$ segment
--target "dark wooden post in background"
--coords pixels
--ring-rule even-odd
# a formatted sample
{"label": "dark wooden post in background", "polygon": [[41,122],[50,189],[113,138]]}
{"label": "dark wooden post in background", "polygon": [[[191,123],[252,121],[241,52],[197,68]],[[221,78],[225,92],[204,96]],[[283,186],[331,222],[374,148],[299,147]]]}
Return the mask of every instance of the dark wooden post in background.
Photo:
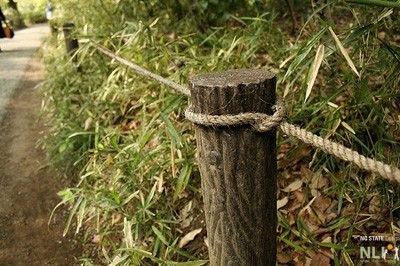
{"label": "dark wooden post in background", "polygon": [[[205,206],[206,220],[209,243],[209,252],[211,265],[275,265],[276,259],[276,227],[277,223],[276,212],[276,136],[275,130],[265,133],[256,132],[250,126],[220,127],[211,127],[196,125],[196,135],[198,151],[198,159],[202,182],[202,188]],[[276,76],[267,70],[231,70],[229,71],[208,73],[194,77],[190,81],[193,111],[197,113],[216,115],[236,114],[244,112],[257,112],[271,114],[271,108],[275,102]]]}
{"label": "dark wooden post in background", "polygon": [[[72,23],[64,23],[63,25],[63,29],[65,41],[66,49],[69,55],[72,57],[78,48],[78,43],[77,39],[73,38],[72,35],[73,29],[75,25]],[[74,62],[77,62],[77,58],[76,55],[73,59]]]}

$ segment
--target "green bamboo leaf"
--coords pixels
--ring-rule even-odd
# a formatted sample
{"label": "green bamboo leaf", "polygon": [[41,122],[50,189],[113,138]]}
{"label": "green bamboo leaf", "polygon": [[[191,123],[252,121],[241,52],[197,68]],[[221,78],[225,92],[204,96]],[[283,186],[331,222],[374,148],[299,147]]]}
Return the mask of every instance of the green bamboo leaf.
{"label": "green bamboo leaf", "polygon": [[111,263],[112,262],[107,252],[107,251],[103,245],[102,250],[102,252],[108,263]]}
{"label": "green bamboo leaf", "polygon": [[365,34],[369,32],[375,28],[375,25],[373,24],[368,24],[358,29],[353,32],[347,37],[343,40],[343,44],[346,45],[354,40],[359,38],[359,37],[364,35]]}
{"label": "green bamboo leaf", "polygon": [[110,143],[113,147],[117,149],[118,147],[118,137],[117,135],[113,135],[110,139]]}
{"label": "green bamboo leaf", "polygon": [[161,232],[162,231],[160,231],[154,226],[152,226],[152,229],[153,231],[161,241],[164,245],[169,246],[169,244]]}
{"label": "green bamboo leaf", "polygon": [[68,136],[69,139],[75,137],[75,136],[84,135],[89,135],[98,134],[95,132],[89,132],[86,131],[82,132],[77,132],[72,134]]}
{"label": "green bamboo leaf", "polygon": [[[303,239],[303,227],[301,225],[301,221],[298,217],[296,220],[296,223],[299,234],[300,239],[303,241],[304,237]],[[282,237],[284,237],[283,235]]]}
{"label": "green bamboo leaf", "polygon": [[337,89],[336,90],[335,92],[321,102],[320,103],[317,107],[313,110],[312,115],[313,116],[321,111],[322,108],[324,107],[331,101],[340,95],[345,88],[352,82],[349,81],[347,82]]}
{"label": "green bamboo leaf", "polygon": [[173,142],[175,147],[177,148],[177,147],[180,142],[180,137],[175,127],[171,122],[167,115],[165,113],[161,112],[160,114],[162,119],[164,122],[166,126],[168,132]]}
{"label": "green bamboo leaf", "polygon": [[62,143],[64,144],[60,145],[59,149],[59,153],[60,153],[64,152],[67,147],[67,143]]}
{"label": "green bamboo leaf", "polygon": [[60,191],[56,194],[61,197],[62,197],[63,202],[67,202],[68,200],[72,205],[74,202],[74,195],[71,191],[71,189],[67,188],[67,189]]}
{"label": "green bamboo leaf", "polygon": [[85,198],[80,206],[79,211],[77,216],[78,224],[77,222],[76,234],[78,233],[80,228],[82,225],[82,223],[86,213],[87,213],[86,210],[86,202],[87,202],[86,198]]}
{"label": "green bamboo leaf", "polygon": [[169,223],[176,224],[180,224],[180,222],[178,221],[169,220],[165,219],[158,219],[154,221],[157,223],[162,224]]}
{"label": "green bamboo leaf", "polygon": [[168,51],[164,45],[163,47],[162,47],[165,54],[169,59],[170,55]]}
{"label": "green bamboo leaf", "polygon": [[[181,101],[186,97],[183,95],[178,95],[180,96],[176,96],[176,97],[162,112],[162,113],[167,114],[173,111],[182,106]],[[162,100],[161,98],[160,101]]]}
{"label": "green bamboo leaf", "polygon": [[140,191],[135,191],[137,192],[132,193],[129,197],[122,202],[121,206],[125,205],[126,204],[136,196],[139,192]]}
{"label": "green bamboo leaf", "polygon": [[120,257],[121,258],[115,257],[115,258],[111,264],[108,265],[111,266],[124,265],[129,261],[130,255],[128,254],[126,254]]}
{"label": "green bamboo leaf", "polygon": [[160,264],[161,264],[164,262],[158,258],[154,256],[149,252],[134,248],[122,248],[124,249],[119,249],[123,251],[128,251],[133,252],[144,257],[149,258],[155,261]]}
{"label": "green bamboo leaf", "polygon": [[299,40],[302,35],[302,34],[306,28],[309,22],[313,20],[315,15],[316,15],[325,8],[330,5],[338,1],[336,0],[332,1],[331,1],[320,6],[319,8],[315,9],[313,13],[309,16],[307,20],[302,27],[298,36],[296,40],[295,44],[296,46]]}
{"label": "green bamboo leaf", "polygon": [[290,224],[284,216],[278,211],[277,210],[277,215],[280,220],[280,222],[282,225],[284,227],[290,230],[291,229],[291,225]]}
{"label": "green bamboo leaf", "polygon": [[197,258],[187,253],[172,246],[168,244],[168,243],[165,238],[159,230],[154,226],[152,226],[152,229],[153,231],[161,241],[162,242],[171,249],[176,252],[184,256],[185,256],[190,259],[197,260]]}
{"label": "green bamboo leaf", "polygon": [[351,214],[346,217],[341,217],[340,219],[334,220],[338,222],[337,223],[333,223],[331,222],[333,225],[328,228],[329,231],[333,230],[337,228],[346,223],[354,217],[354,214]]}
{"label": "green bamboo leaf", "polygon": [[[302,228],[306,231],[307,234],[309,239],[315,244],[317,244],[317,242],[314,237],[313,237],[311,232],[307,226],[308,225],[304,224],[302,220],[298,219],[299,223],[300,223]],[[299,231],[300,233],[300,230]]]}
{"label": "green bamboo leaf", "polygon": [[121,199],[119,195],[118,194],[115,189],[115,185],[114,184],[113,190],[111,192],[114,200],[117,204],[118,206],[121,202]]}
{"label": "green bamboo leaf", "polygon": [[284,242],[290,246],[303,252],[306,252],[306,250],[298,245],[294,243],[289,240],[286,239],[279,236],[277,236],[278,238],[279,239]]}
{"label": "green bamboo leaf", "polygon": [[341,250],[342,248],[342,246],[332,243],[325,243],[321,242],[317,244],[324,247],[333,248],[337,250]]}
{"label": "green bamboo leaf", "polygon": [[157,184],[158,183],[155,183],[152,188],[152,189],[149,194],[146,200],[145,205],[148,206],[153,198],[156,190]]}
{"label": "green bamboo leaf", "polygon": [[[48,221],[48,225],[50,225],[51,220],[53,215],[54,215],[54,213],[58,208],[59,207],[65,204],[69,201],[72,200],[78,196],[74,195],[72,199],[70,198],[63,199],[60,203],[57,204],[52,211]],[[73,200],[72,203],[74,202]]]}
{"label": "green bamboo leaf", "polygon": [[79,197],[79,198],[75,204],[70,212],[69,216],[67,220],[66,225],[63,232],[63,236],[65,236],[67,233],[72,220],[78,208],[83,200],[83,197]]}
{"label": "green bamboo leaf", "polygon": [[335,266],[340,266],[340,262],[338,257],[335,251],[334,256],[334,260]]}
{"label": "green bamboo leaf", "polygon": [[192,171],[192,166],[187,163],[183,165],[183,167],[180,174],[176,187],[175,186],[174,200],[174,202],[181,191],[182,191],[187,184],[189,179],[189,177]]}
{"label": "green bamboo leaf", "polygon": [[307,44],[299,50],[298,55],[295,59],[290,65],[282,81],[285,81],[294,71],[304,60],[313,48],[315,44],[322,36],[327,30],[327,28],[323,28],[325,29],[320,30]]}
{"label": "green bamboo leaf", "polygon": [[[86,59],[87,61],[87,55],[91,47],[91,46],[89,43],[85,45],[81,45],[76,52],[74,56],[78,56],[79,60],[78,65],[82,65],[82,64]],[[72,59],[73,58],[69,59],[72,60]]]}

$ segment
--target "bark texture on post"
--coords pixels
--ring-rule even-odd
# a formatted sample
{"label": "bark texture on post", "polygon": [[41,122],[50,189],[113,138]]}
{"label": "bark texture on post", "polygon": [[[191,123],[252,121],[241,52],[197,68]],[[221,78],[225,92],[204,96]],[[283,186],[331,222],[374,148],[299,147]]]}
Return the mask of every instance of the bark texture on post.
{"label": "bark texture on post", "polygon": [[[78,43],[77,39],[76,39],[71,36],[75,25],[72,23],[64,23],[63,25],[63,29],[65,41],[66,49],[69,55],[72,57],[78,48]],[[75,63],[77,60],[76,56],[73,60],[74,60]]]}
{"label": "bark texture on post", "polygon": [[[210,260],[212,265],[275,265],[276,255],[276,139],[275,129],[267,133],[260,133],[252,130],[250,126],[220,127],[209,127],[196,125],[196,134],[199,166],[202,179],[202,186],[205,208]],[[197,113],[216,115],[236,114],[244,112],[255,112],[272,114],[271,108],[275,102],[275,94],[276,78],[274,74],[265,70],[229,70],[231,71],[215,72],[197,76],[189,80],[191,91],[193,111]]]}

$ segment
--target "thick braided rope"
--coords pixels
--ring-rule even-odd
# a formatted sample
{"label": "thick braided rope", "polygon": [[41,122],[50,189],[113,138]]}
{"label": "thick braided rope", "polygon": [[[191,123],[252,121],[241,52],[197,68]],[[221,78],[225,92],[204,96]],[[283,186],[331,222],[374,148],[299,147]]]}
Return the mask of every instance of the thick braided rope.
{"label": "thick braided rope", "polygon": [[368,158],[344,146],[330,141],[322,138],[306,130],[296,126],[290,124],[286,122],[282,122],[279,127],[280,130],[288,136],[295,137],[312,146],[320,149],[325,152],[335,156],[343,160],[353,163],[359,167],[363,169],[379,175],[391,181],[395,181],[400,184],[400,171],[398,168],[390,166],[381,162]]}
{"label": "thick braided rope", "polygon": [[353,163],[363,169],[379,175],[391,181],[395,181],[400,184],[400,171],[398,168],[390,166],[381,162],[368,158],[344,146],[322,138],[306,130],[283,121],[286,115],[286,112],[283,99],[279,97],[272,109],[275,110],[274,114],[270,116],[262,113],[243,113],[235,115],[214,115],[198,114],[193,112],[191,106],[186,110],[185,115],[188,120],[194,123],[209,126],[231,126],[249,124],[256,130],[260,132],[266,132],[271,130],[272,128],[277,127],[285,134],[291,137],[296,137],[304,142],[322,150],[343,160]]}
{"label": "thick braided rope", "polygon": [[286,112],[283,101],[283,98],[277,98],[276,103],[272,108],[275,111],[273,115],[269,115],[261,113],[242,113],[235,115],[208,115],[204,114],[194,113],[191,106],[185,111],[185,115],[188,120],[194,123],[209,126],[231,126],[240,125],[251,124],[256,131],[264,132],[268,131],[278,126],[286,115]]}
{"label": "thick braided rope", "polygon": [[[363,169],[379,175],[391,181],[395,181],[400,184],[400,170],[396,168],[375,160],[365,157],[357,152],[338,144],[322,138],[313,134],[312,133],[283,121],[286,116],[286,112],[283,99],[278,97],[275,104],[272,109],[276,112],[271,116],[260,113],[243,113],[236,115],[213,115],[197,114],[193,112],[191,106],[186,110],[185,115],[188,120],[194,123],[209,126],[233,126],[238,125],[251,124],[254,129],[261,132],[266,132],[275,127],[279,127],[282,132],[291,137],[296,137],[304,142],[320,149],[343,160],[353,163]],[[141,74],[149,77],[175,89],[185,95],[190,97],[190,90],[187,88],[153,73],[129,61],[114,54],[104,47],[96,44],[92,42],[95,47],[103,53],[135,70]]]}

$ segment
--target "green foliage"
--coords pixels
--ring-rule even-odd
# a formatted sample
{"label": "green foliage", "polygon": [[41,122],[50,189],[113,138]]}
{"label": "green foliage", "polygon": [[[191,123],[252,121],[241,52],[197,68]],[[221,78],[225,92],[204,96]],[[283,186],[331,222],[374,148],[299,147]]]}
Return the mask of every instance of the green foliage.
{"label": "green foliage", "polygon": [[240,0],[225,0],[227,1],[219,0],[201,0],[198,4],[198,8],[200,12],[202,20],[211,24],[216,25],[229,20],[231,14],[238,12],[242,8],[248,4],[252,6],[254,5],[254,1]]}
{"label": "green foliage", "polygon": [[42,23],[47,21],[46,17],[45,6],[39,5],[31,9],[25,9],[22,11],[22,15],[26,23],[29,24]]}
{"label": "green foliage", "polygon": [[[317,11],[308,18],[299,35],[290,55],[285,62],[286,70],[284,77],[280,80],[282,91],[286,95],[286,100],[294,104],[291,114],[292,122],[300,123],[320,134],[366,155],[393,165],[399,165],[399,136],[396,132],[400,123],[393,117],[398,117],[400,111],[397,103],[399,95],[397,90],[400,80],[398,55],[399,51],[394,39],[387,34],[388,30],[398,36],[395,26],[397,15],[390,16],[391,10],[381,8],[373,11],[362,6],[358,6],[363,12],[357,12],[353,6],[331,1],[334,21],[333,30],[338,36],[359,73],[359,77],[350,67],[337,43],[328,29],[327,23],[314,17]],[[396,210],[393,205],[397,199],[398,187],[378,179],[371,185],[371,175],[352,169],[331,156],[323,155],[317,150],[312,155],[313,159],[309,165],[316,172],[323,168],[334,181],[335,185],[329,189],[329,194],[333,193],[337,195],[339,215],[351,200],[356,204],[355,215],[342,216],[330,222],[328,229],[332,230],[344,227],[367,234],[365,227],[366,221],[357,216],[365,210],[364,201],[379,193],[383,198],[384,205],[392,206],[390,211]],[[317,49],[321,45],[327,47],[323,63],[318,72],[320,80],[313,88],[312,98],[304,103],[306,91]],[[350,255],[354,249],[351,245],[351,234],[346,238],[342,238],[334,247],[338,255],[335,260],[348,265],[352,260]],[[300,248],[315,247],[316,243],[309,237]],[[295,154],[304,148],[300,145],[289,153]],[[387,220],[395,221],[391,213]],[[280,226],[288,228],[281,220]],[[292,230],[285,234],[293,234]],[[289,238],[285,242],[290,245]],[[356,175],[357,183],[353,181]]]}
{"label": "green foliage", "polygon": [[[346,17],[344,21],[334,20],[333,29],[347,50],[359,73],[359,78],[349,67],[323,20],[314,18],[317,11],[304,18],[306,22],[296,39],[289,36],[274,10],[258,14],[252,9],[257,5],[261,11],[268,7],[265,1],[197,1],[192,8],[189,1],[146,1],[132,0],[110,1],[81,1],[59,0],[55,8],[57,23],[74,22],[77,30],[74,34],[80,41],[76,63],[66,55],[61,35],[53,36],[44,47],[47,77],[41,88],[47,100],[44,107],[50,130],[44,141],[48,149],[49,159],[59,165],[76,183],[76,187],[66,189],[60,193],[64,203],[73,205],[66,229],[76,218],[78,231],[88,227],[87,235],[94,232],[100,236],[102,263],[114,265],[128,263],[137,265],[155,263],[166,265],[182,262],[200,265],[206,261],[187,262],[197,258],[176,247],[185,224],[180,212],[189,200],[201,201],[200,177],[195,158],[195,146],[193,126],[184,119],[183,112],[188,103],[188,99],[153,81],[142,77],[94,49],[90,41],[104,45],[119,55],[161,75],[183,84],[192,76],[206,72],[239,68],[266,68],[278,74],[278,91],[285,95],[292,122],[299,123],[321,135],[342,143],[366,155],[394,164],[399,160],[398,136],[394,132],[398,125],[399,108],[397,104],[400,62],[399,50],[389,35],[380,34],[385,28],[396,29],[397,22],[386,16],[388,10],[370,10],[358,13],[349,5],[335,0],[327,4],[333,7],[333,18]],[[369,174],[356,170],[330,156],[315,150],[307,164],[315,173],[323,169],[336,184],[324,192],[338,197],[338,214],[346,205],[346,195],[355,201],[377,191],[385,196],[385,201],[395,209],[399,206],[393,186],[378,179],[372,187],[367,181]],[[278,211],[282,233],[278,238],[287,245],[302,252],[319,247],[334,248],[336,261],[348,255],[348,238],[335,243],[323,243],[314,237],[307,225],[299,217],[296,221],[297,229]],[[304,103],[307,88],[316,51],[322,43],[327,49],[310,98]],[[299,144],[286,153],[282,165],[293,163],[288,158],[299,161],[304,145]],[[332,221],[327,225],[327,230],[338,230],[358,215],[348,215]],[[359,184],[355,185],[351,175],[360,175]],[[362,209],[363,201],[359,200],[356,205]],[[281,147],[287,143],[279,136]]]}
{"label": "green foliage", "polygon": [[18,3],[19,8],[24,19],[27,24],[29,24],[42,23],[47,21],[46,16],[46,4],[49,2],[46,0],[37,0],[33,1],[23,0],[19,0]]}
{"label": "green foliage", "polygon": [[19,0],[14,2],[18,3],[17,4],[18,12],[15,10],[9,7],[9,5],[5,3],[0,3],[0,5],[6,17],[11,23],[11,25],[18,27],[24,27],[24,24],[32,24],[46,22],[46,13],[45,9],[48,1],[46,0]]}
{"label": "green foliage", "polygon": [[[176,241],[180,235],[178,224],[182,222],[178,212],[189,197],[200,201],[200,178],[197,166],[194,161],[195,149],[193,126],[183,119],[183,110],[187,105],[187,99],[152,81],[138,76],[126,67],[114,62],[94,49],[89,42],[81,42],[77,54],[79,71],[65,54],[62,39],[50,41],[45,49],[48,74],[42,88],[48,100],[46,105],[51,131],[45,141],[52,161],[57,161],[78,183],[77,188],[65,191],[74,192],[74,203],[71,215],[76,217],[79,224],[94,217],[102,222],[96,226],[103,245],[107,246],[119,240],[108,236],[110,231],[116,231],[123,240],[130,237],[123,231],[121,222],[112,225],[112,217],[120,216],[126,219],[124,226],[131,228],[135,244],[135,249],[129,248],[127,240],[107,251],[111,261],[118,256],[124,261],[129,260],[136,263],[155,257],[168,263],[173,260],[184,261],[194,257],[176,248]],[[99,13],[75,17],[74,22],[82,32],[80,38],[89,38],[98,43],[105,44],[124,58],[129,58],[152,71],[180,82],[198,73],[232,68],[247,67],[258,63],[257,55],[267,51],[280,53],[279,49],[265,44],[264,40],[272,31],[273,15],[267,14],[252,18],[236,18],[237,28],[223,27],[195,33],[185,26],[177,26],[176,37],[163,34],[168,28],[163,25],[164,18],[143,20],[135,23],[125,16],[124,22],[114,20],[114,28],[108,24],[112,21],[105,10],[111,6],[96,9]],[[72,8],[67,14],[76,9],[83,10],[79,4],[67,6],[67,1],[65,6],[57,9]],[[122,11],[121,6],[114,6],[112,13]],[[60,43],[55,49],[53,43]],[[192,18],[186,18],[188,24]],[[151,252],[151,257],[145,255]]]}

